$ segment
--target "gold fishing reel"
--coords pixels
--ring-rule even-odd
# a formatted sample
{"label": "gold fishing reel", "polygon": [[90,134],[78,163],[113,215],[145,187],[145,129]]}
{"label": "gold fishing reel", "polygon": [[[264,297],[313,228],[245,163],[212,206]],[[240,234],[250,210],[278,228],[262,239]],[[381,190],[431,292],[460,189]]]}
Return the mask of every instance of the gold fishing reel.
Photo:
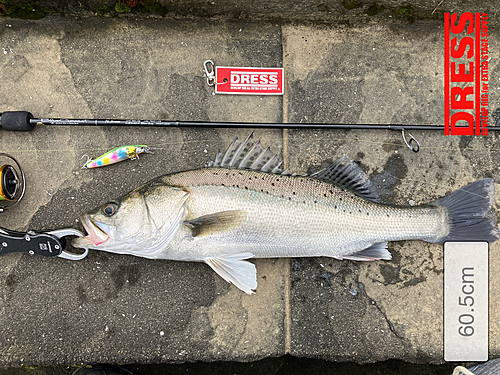
{"label": "gold fishing reel", "polygon": [[11,156],[4,153],[0,153],[0,213],[4,211],[7,208],[11,207],[20,201],[24,194],[25,190],[25,178],[24,173],[19,163]]}

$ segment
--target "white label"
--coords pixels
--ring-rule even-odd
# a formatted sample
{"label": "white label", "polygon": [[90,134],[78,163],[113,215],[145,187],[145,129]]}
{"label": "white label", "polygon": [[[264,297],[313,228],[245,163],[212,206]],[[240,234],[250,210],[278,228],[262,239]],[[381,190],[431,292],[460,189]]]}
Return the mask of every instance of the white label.
{"label": "white label", "polygon": [[488,242],[446,242],[444,247],[444,361],[488,361]]}

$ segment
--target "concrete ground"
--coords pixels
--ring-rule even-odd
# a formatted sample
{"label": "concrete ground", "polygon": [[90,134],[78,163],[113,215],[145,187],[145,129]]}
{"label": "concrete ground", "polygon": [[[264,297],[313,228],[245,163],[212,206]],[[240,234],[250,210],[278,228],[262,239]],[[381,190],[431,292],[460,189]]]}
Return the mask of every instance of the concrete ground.
{"label": "concrete ground", "polygon": [[[393,261],[360,263],[322,258],[256,259],[259,286],[255,295],[246,295],[220,278],[204,264],[161,261],[91,251],[86,259],[76,262],[10,253],[0,258],[0,366],[73,365],[101,362],[134,363],[179,363],[189,361],[251,361],[284,355],[366,363],[395,359],[418,363],[443,363],[443,246],[416,241],[390,243]],[[0,31],[0,111],[28,110],[36,117],[71,118],[126,118],[207,121],[443,124],[443,24],[433,20],[370,22],[362,26],[314,26],[237,21],[181,20],[135,17],[98,18],[64,18],[53,16],[34,21],[1,18]],[[27,192],[20,204],[0,215],[0,226],[18,230],[81,228],[78,216],[141,185],[158,175],[199,167],[237,136],[246,137],[247,130],[230,129],[46,127],[27,133],[0,132],[0,150],[16,157],[26,172]],[[400,132],[367,130],[256,130],[255,135],[279,154],[290,168],[303,174],[344,154],[357,161],[376,185],[384,202],[394,204],[422,203],[436,199],[482,177],[491,177],[500,182],[500,151],[495,133],[483,138],[445,137],[439,132],[411,132],[423,146],[418,154],[405,147]],[[284,66],[286,83],[285,96],[215,96],[203,77],[203,63],[207,58],[226,66]],[[162,148],[154,154],[100,169],[81,170],[84,154],[95,157],[118,145],[145,144]],[[490,245],[490,358],[500,357],[500,288],[494,276],[500,268],[500,242]],[[497,109],[500,75],[498,30],[490,24],[490,50],[491,114]],[[500,209],[498,193],[494,208]]]}

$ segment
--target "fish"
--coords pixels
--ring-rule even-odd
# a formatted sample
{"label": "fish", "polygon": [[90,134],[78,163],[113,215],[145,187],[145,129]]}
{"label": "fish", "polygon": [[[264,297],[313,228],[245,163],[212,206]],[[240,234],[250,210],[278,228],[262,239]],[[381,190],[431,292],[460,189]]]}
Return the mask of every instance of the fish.
{"label": "fish", "polygon": [[417,206],[400,206],[381,203],[376,188],[362,169],[345,155],[314,174],[298,175],[282,169],[282,163],[275,154],[255,140],[252,132],[243,142],[236,138],[224,153],[218,151],[215,160],[211,160],[202,168],[172,173],[158,177],[118,199],[107,202],[99,208],[82,215],[81,222],[89,235],[72,240],[73,247],[132,255],[152,259],[204,262],[224,279],[249,295],[257,289],[257,270],[249,258],[310,257],[330,257],[335,259],[360,261],[391,260],[391,254],[388,249],[388,241],[421,240],[436,244],[451,241],[496,241],[500,235],[496,219],[488,216],[494,201],[494,180],[487,178],[474,182],[438,200]]}

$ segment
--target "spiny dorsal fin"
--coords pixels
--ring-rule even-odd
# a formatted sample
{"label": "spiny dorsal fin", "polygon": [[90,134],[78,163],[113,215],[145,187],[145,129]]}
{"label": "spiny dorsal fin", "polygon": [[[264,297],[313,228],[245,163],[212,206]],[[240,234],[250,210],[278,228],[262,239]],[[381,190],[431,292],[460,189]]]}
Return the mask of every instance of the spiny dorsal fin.
{"label": "spiny dorsal fin", "polygon": [[[208,167],[225,167],[247,169],[269,173],[295,176],[288,169],[284,171],[281,167],[282,161],[281,162],[276,154],[272,153],[269,147],[265,149],[261,146],[260,141],[254,142],[253,130],[248,137],[242,142],[237,138],[233,141],[224,154],[218,151],[215,161],[210,160],[206,165]],[[379,197],[375,187],[364,172],[356,163],[343,156],[335,162],[310,176],[317,179],[334,184],[342,188],[353,192],[358,195],[375,202],[379,202]]]}

